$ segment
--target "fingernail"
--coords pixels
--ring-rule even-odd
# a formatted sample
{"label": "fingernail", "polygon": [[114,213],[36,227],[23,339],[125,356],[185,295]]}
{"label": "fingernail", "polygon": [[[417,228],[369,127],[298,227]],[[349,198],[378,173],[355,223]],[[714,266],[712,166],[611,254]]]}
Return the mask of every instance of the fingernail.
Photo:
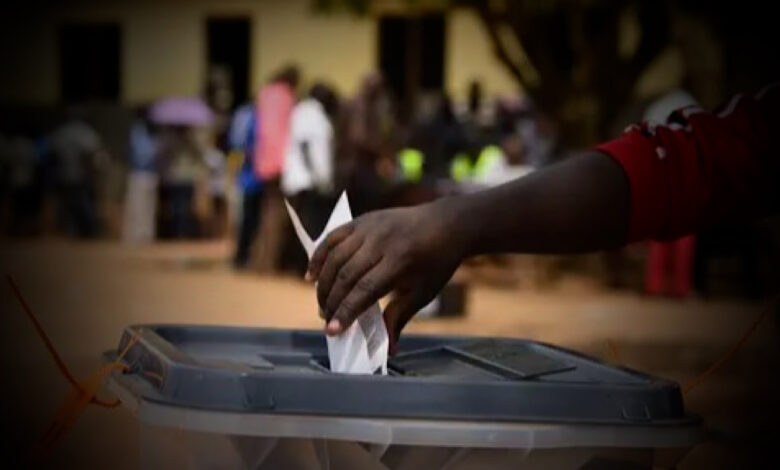
{"label": "fingernail", "polygon": [[326,328],[326,332],[331,335],[337,334],[341,332],[342,327],[340,321],[337,319],[333,319],[327,324]]}

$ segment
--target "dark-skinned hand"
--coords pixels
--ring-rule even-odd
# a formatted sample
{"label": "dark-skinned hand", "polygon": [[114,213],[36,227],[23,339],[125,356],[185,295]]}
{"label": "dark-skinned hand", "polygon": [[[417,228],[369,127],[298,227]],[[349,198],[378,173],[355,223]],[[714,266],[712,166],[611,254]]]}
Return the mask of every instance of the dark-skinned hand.
{"label": "dark-skinned hand", "polygon": [[401,331],[412,316],[435,297],[451,277],[466,253],[466,238],[459,219],[454,201],[443,199],[431,203],[413,207],[391,209],[368,213],[334,230],[317,248],[310,262],[307,278],[318,281],[317,292],[318,301],[327,321],[326,333],[332,335],[341,333],[353,323],[359,315],[385,295],[393,294],[383,313],[390,338],[390,351],[394,351]]}
{"label": "dark-skinned hand", "polygon": [[318,301],[328,321],[327,334],[338,334],[351,324],[359,314],[383,296],[394,293],[384,313],[393,350],[403,326],[416,312],[434,298],[466,256],[503,252],[532,253],[579,253],[621,246],[628,238],[630,194],[628,180],[620,165],[612,158],[597,151],[574,157],[503,185],[469,194],[445,198],[420,206],[369,213],[333,231],[317,249],[309,265],[309,277],[319,280]]}

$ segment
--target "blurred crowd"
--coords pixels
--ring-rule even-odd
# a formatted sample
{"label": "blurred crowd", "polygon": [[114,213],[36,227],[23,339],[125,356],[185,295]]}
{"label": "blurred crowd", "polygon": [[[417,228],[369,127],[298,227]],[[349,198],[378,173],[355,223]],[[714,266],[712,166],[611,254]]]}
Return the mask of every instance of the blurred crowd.
{"label": "blurred crowd", "polygon": [[120,236],[127,241],[142,242],[157,239],[189,239],[235,235],[234,266],[268,272],[302,268],[282,203],[285,198],[297,209],[306,228],[313,233],[321,231],[338,194],[347,189],[354,214],[389,206],[418,203],[446,194],[494,185],[523,174],[551,160],[555,145],[555,126],[519,96],[486,99],[478,81],[472,83],[466,100],[455,103],[443,92],[422,94],[413,109],[406,109],[378,73],[367,73],[354,96],[344,98],[325,82],[304,77],[296,66],[285,66],[247,103],[235,103],[229,75],[217,68],[209,73],[202,97],[169,97],[135,110],[127,131],[127,152],[110,152],[97,124],[82,107],[70,106],[59,123],[39,135],[0,133],[3,227],[9,236],[27,236],[54,231],[85,239],[111,235],[102,206],[100,186],[111,166],[120,160],[125,177]]}
{"label": "blurred crowd", "polygon": [[[367,73],[354,96],[342,97],[327,82],[305,77],[296,66],[285,66],[263,85],[250,101],[236,103],[228,75],[218,68],[210,72],[202,97],[168,97],[135,110],[122,128],[123,146],[111,145],[107,126],[84,106],[71,106],[44,132],[0,132],[0,213],[4,235],[22,237],[52,232],[80,238],[119,237],[131,244],[174,239],[233,238],[232,264],[236,269],[270,273],[287,271],[302,275],[307,263],[284,208],[285,199],[296,209],[307,232],[316,237],[323,228],[338,196],[346,189],[354,215],[381,208],[422,203],[442,196],[479,190],[522,176],[562,157],[556,124],[523,96],[486,97],[478,80],[472,82],[463,100],[455,101],[442,92],[422,93],[411,110],[378,73]],[[725,240],[705,233],[669,243],[651,243],[643,250],[645,293],[682,297],[709,291],[710,261],[724,253],[742,257],[744,292],[753,292],[760,283],[759,251],[750,228]],[[684,90],[675,90],[650,105],[641,119],[662,122],[671,110],[694,101]],[[605,254],[608,284],[623,286],[632,248]],[[111,197],[117,200],[112,215]]]}

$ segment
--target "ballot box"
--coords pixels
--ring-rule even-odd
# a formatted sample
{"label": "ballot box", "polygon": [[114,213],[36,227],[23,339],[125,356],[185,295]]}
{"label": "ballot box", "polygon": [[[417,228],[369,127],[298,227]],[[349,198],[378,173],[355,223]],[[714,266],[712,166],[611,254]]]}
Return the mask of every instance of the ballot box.
{"label": "ballot box", "polygon": [[[675,383],[621,368],[551,345],[519,339],[410,335],[402,337],[399,352],[388,361],[388,375],[355,375],[330,372],[326,344],[322,331],[311,331],[175,325],[141,325],[124,329],[117,350],[132,344],[121,361],[128,367],[111,375],[109,387],[138,419],[141,468],[192,469],[482,469],[486,468],[529,469],[672,468],[701,437],[699,419],[686,413],[679,387]],[[116,359],[116,351],[105,353],[106,361]]]}

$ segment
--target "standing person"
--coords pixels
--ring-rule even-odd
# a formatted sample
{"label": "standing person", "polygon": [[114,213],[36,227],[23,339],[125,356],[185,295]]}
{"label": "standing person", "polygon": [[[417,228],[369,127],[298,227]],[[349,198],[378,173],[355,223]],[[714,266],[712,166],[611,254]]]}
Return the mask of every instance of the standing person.
{"label": "standing person", "polygon": [[256,263],[257,269],[262,272],[271,272],[277,268],[281,254],[287,220],[284,210],[281,191],[279,186],[289,137],[290,118],[295,101],[295,96],[299,78],[298,68],[289,65],[275,76],[271,82],[261,89],[256,106],[260,117],[256,124],[257,140],[255,147],[254,169],[257,177],[264,182],[264,190],[262,214],[263,223],[260,229],[260,233]]}
{"label": "standing person", "polygon": [[222,236],[227,228],[227,201],[226,197],[227,187],[226,175],[227,171],[225,154],[216,145],[216,137],[214,125],[210,126],[195,126],[190,129],[190,134],[202,159],[202,175],[196,182],[196,204],[195,204],[200,231],[199,235],[213,238]]}
{"label": "standing person", "polygon": [[332,119],[336,112],[337,100],[335,93],[326,85],[317,82],[311,89],[308,96],[296,105],[292,114],[290,128],[290,136],[281,183],[283,193],[292,203],[298,211],[306,228],[312,233],[320,231],[327,221],[334,187],[333,174],[334,131]]}
{"label": "standing person", "polygon": [[206,236],[213,238],[221,238],[227,233],[228,215],[227,192],[227,164],[225,154],[213,144],[204,149],[203,157],[205,166],[207,171],[207,179],[206,192],[208,197],[209,211],[209,216],[206,225]]}
{"label": "standing person", "polygon": [[[319,233],[326,225],[333,203],[333,155],[334,131],[331,119],[336,112],[337,100],[335,93],[326,85],[317,82],[311,89],[308,96],[296,105],[292,114],[290,126],[290,135],[281,182],[281,187],[285,196],[297,210],[302,222],[309,233]],[[285,252],[289,257],[290,267],[303,274],[306,267],[306,259],[298,248],[290,253]],[[290,229],[288,240],[297,246],[295,234]]]}
{"label": "standing person", "polygon": [[[199,235],[199,226],[195,211],[195,203],[203,199],[196,197],[196,186],[205,174],[204,154],[213,144],[211,135],[215,118],[212,111],[200,98],[170,97],[158,101],[150,108],[149,117],[152,122],[159,126],[157,155],[155,162],[160,174],[160,205],[158,231],[162,238],[193,238]],[[198,204],[202,208],[206,204]]]}
{"label": "standing person", "polygon": [[470,82],[468,89],[466,100],[459,103],[455,110],[457,117],[461,121],[468,136],[471,141],[478,141],[483,130],[492,125],[494,110],[490,100],[485,99],[485,94],[481,82],[475,79]]}
{"label": "standing person", "polygon": [[450,97],[446,94],[441,97],[432,126],[432,131],[440,136],[438,142],[434,142],[434,147],[430,153],[430,159],[426,154],[426,173],[437,178],[443,178],[448,176],[451,163],[457,155],[465,153],[468,149],[467,140],[463,126],[456,118]]}
{"label": "standing person", "polygon": [[390,136],[392,132],[392,119],[389,101],[385,92],[381,76],[375,72],[365,77],[358,95],[346,105],[339,131],[339,178],[346,187],[350,195],[354,212],[358,214],[381,206],[379,194],[383,178],[392,174],[392,153],[390,148]]}
{"label": "standing person", "polygon": [[198,232],[197,222],[194,209],[195,191],[196,184],[204,171],[203,157],[200,149],[196,143],[191,129],[186,126],[177,126],[171,125],[162,127],[159,133],[159,139],[158,155],[156,159],[160,176],[160,206],[158,231],[161,238],[193,238],[197,236]]}
{"label": "standing person", "polygon": [[[420,151],[423,157],[422,175],[417,176],[433,180],[447,178],[452,161],[458,156],[462,156],[467,150],[467,139],[462,125],[456,118],[450,97],[443,93],[438,99],[433,116],[429,119],[422,122],[412,130],[411,147]],[[401,167],[406,167],[402,160]],[[407,176],[407,180],[415,180]]]}
{"label": "standing person", "polygon": [[237,176],[237,184],[241,194],[241,216],[233,261],[234,269],[244,269],[249,262],[251,246],[256,237],[261,221],[261,206],[263,191],[262,182],[254,170],[254,157],[256,145],[256,135],[258,114],[253,103],[238,108],[234,114],[228,134],[228,144],[231,151],[242,153],[242,164]]}
{"label": "standing person", "polygon": [[125,202],[122,239],[128,242],[149,242],[154,239],[156,228],[155,222],[157,209],[158,176],[155,170],[155,161],[158,151],[158,141],[154,133],[151,122],[149,122],[146,109],[140,109],[136,120],[131,124],[129,140],[130,170],[128,175]]}
{"label": "standing person", "polygon": [[49,140],[49,147],[54,159],[57,185],[60,201],[60,215],[68,230],[83,238],[90,238],[98,235],[98,223],[95,204],[95,185],[97,174],[108,158],[101,138],[92,126],[79,117],[77,111],[70,110],[68,120],[53,132]]}
{"label": "standing person", "polygon": [[14,136],[7,139],[0,134],[0,166],[5,174],[2,183],[3,196],[8,197],[9,207],[9,219],[2,222],[8,224],[7,228],[10,235],[30,235],[36,232],[42,201],[42,191],[39,172],[39,157],[35,144],[32,140],[22,136]]}
{"label": "standing person", "polygon": [[213,131],[215,139],[214,146],[221,151],[227,150],[228,144],[228,137],[231,113],[234,103],[236,90],[232,88],[232,72],[230,68],[222,65],[211,65],[208,70],[204,96],[205,101],[212,111],[214,116]]}

